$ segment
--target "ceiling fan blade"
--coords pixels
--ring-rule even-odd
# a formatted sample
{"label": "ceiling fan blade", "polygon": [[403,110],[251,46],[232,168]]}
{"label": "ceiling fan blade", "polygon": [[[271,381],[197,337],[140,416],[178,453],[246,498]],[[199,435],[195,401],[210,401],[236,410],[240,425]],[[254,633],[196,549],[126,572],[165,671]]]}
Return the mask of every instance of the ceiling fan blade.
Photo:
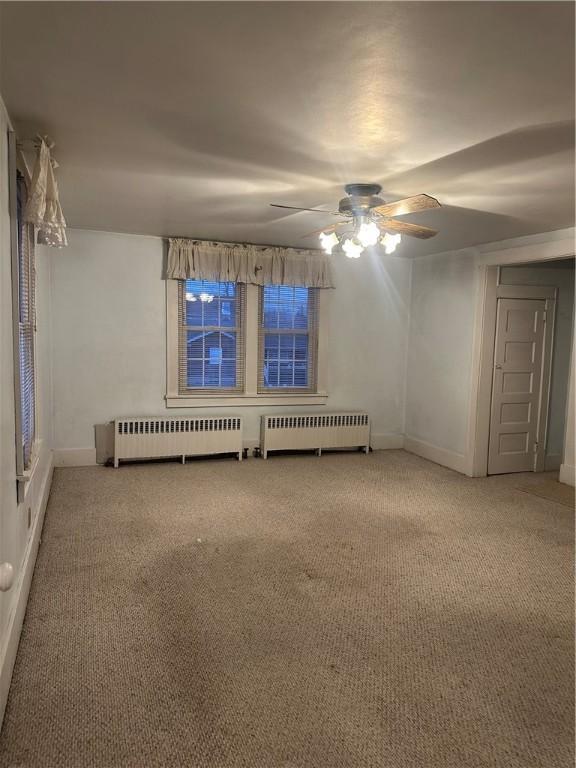
{"label": "ceiling fan blade", "polygon": [[384,216],[398,216],[439,207],[442,205],[434,198],[425,194],[418,195],[378,206],[371,209],[372,211]]}
{"label": "ceiling fan blade", "polygon": [[336,231],[337,228],[341,226],[351,224],[351,220],[344,220],[328,226],[307,233],[301,236],[303,238],[309,237],[314,235],[318,235],[323,232],[327,234]]}
{"label": "ceiling fan blade", "polygon": [[337,211],[327,211],[320,209],[303,208],[299,207],[292,206],[279,204],[268,204],[272,207],[295,210],[300,211],[306,211],[318,213],[322,213],[328,215],[339,215],[337,216],[343,215]]}
{"label": "ceiling fan blade", "polygon": [[439,233],[437,231],[427,227],[406,222],[385,218],[376,221],[380,229],[391,232],[418,238],[421,239],[428,239]]}

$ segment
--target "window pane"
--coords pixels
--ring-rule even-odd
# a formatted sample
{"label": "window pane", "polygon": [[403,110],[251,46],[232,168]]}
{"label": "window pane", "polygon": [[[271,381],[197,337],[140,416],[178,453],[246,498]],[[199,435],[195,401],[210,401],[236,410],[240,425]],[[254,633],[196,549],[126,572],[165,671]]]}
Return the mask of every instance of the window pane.
{"label": "window pane", "polygon": [[203,311],[203,319],[202,326],[219,326],[219,303],[217,299],[211,298],[213,299],[201,302]]}
{"label": "window pane", "polygon": [[294,387],[308,387],[308,366],[307,362],[296,362],[294,368],[295,368],[294,375]]}
{"label": "window pane", "polygon": [[236,326],[236,302],[233,300],[221,299],[220,304],[220,325],[224,327],[232,327]]}
{"label": "window pane", "polygon": [[184,296],[185,302],[185,321],[188,326],[204,327],[206,326],[217,327],[221,326],[236,327],[236,287],[235,283],[200,280],[186,280]]}
{"label": "window pane", "polygon": [[188,360],[187,365],[187,385],[190,387],[202,387],[204,383],[203,380],[203,362],[202,358],[197,360]]}
{"label": "window pane", "polygon": [[220,356],[217,350],[212,357],[201,359],[187,361],[187,386],[191,388],[218,388],[223,387],[230,388],[236,386],[236,361],[223,359],[218,362],[214,362]]}
{"label": "window pane", "polygon": [[285,334],[280,337],[280,359],[285,360],[290,359],[291,361],[294,357],[294,336],[291,334],[287,335]]}
{"label": "window pane", "polygon": [[265,286],[263,292],[263,328],[270,328],[291,329],[295,328],[304,329],[308,328],[308,289],[304,287],[282,286]]}
{"label": "window pane", "polygon": [[279,352],[280,336],[276,334],[266,334],[264,342],[264,359],[266,360],[273,359],[277,360],[279,356]]}
{"label": "window pane", "polygon": [[304,334],[282,333],[284,334],[265,334],[264,341],[264,360],[263,379],[265,387],[280,388],[308,387],[308,336]]}
{"label": "window pane", "polygon": [[263,292],[263,326],[266,328],[278,328],[278,286],[265,286]]}
{"label": "window pane", "polygon": [[204,357],[204,343],[205,333],[200,331],[189,331],[187,335],[187,358],[194,358],[198,359]]}
{"label": "window pane", "polygon": [[294,368],[292,363],[286,363],[280,362],[279,381],[279,387],[293,387],[293,372]]}
{"label": "window pane", "polygon": [[297,334],[295,337],[295,352],[294,356],[296,361],[306,361],[308,357],[308,336],[301,334]]}
{"label": "window pane", "polygon": [[279,286],[278,305],[278,327],[286,329],[293,327],[293,298],[294,288],[287,286]]}
{"label": "window pane", "polygon": [[308,328],[308,288],[297,288],[294,289],[294,328]]}
{"label": "window pane", "polygon": [[228,360],[224,359],[222,363],[221,370],[221,386],[229,388],[236,386],[236,360]]}
{"label": "window pane", "polygon": [[264,364],[264,380],[265,386],[274,388],[278,387],[278,375],[279,367],[277,361],[271,361]]}
{"label": "window pane", "polygon": [[220,332],[220,344],[222,351],[222,355],[224,359],[236,359],[236,332]]}
{"label": "window pane", "polygon": [[212,363],[211,359],[209,358],[204,360],[204,385],[211,388],[215,388],[219,387],[220,375],[220,366]]}
{"label": "window pane", "polygon": [[202,326],[202,307],[200,302],[194,302],[186,301],[186,315],[185,319],[186,325],[193,326]]}

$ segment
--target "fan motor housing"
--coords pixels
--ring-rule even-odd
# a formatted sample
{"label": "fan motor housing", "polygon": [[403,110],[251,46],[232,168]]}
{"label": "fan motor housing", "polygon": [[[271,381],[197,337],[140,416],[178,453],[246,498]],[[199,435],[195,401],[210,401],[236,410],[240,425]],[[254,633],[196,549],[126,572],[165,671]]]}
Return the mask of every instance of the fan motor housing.
{"label": "fan motor housing", "polygon": [[378,195],[382,188],[377,184],[354,183],[346,185],[345,188],[348,197],[342,198],[339,203],[339,211],[342,213],[351,214],[365,213],[372,208],[385,203]]}

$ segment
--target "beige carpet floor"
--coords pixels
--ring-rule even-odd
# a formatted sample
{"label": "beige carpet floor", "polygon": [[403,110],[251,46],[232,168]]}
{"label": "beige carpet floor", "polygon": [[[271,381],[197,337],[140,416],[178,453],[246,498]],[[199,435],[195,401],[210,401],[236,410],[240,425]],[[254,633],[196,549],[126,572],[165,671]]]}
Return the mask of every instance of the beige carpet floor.
{"label": "beige carpet floor", "polygon": [[[561,504],[575,511],[575,491],[574,487],[558,482],[558,472],[548,472],[543,474],[544,480],[539,479],[534,482],[529,482],[523,481],[519,488],[521,490]],[[542,474],[536,473],[532,478],[541,478]]]}
{"label": "beige carpet floor", "polygon": [[472,480],[399,450],[371,454],[302,455],[236,462],[232,460],[60,470],[56,472],[0,744],[0,767],[36,768],[567,768],[573,765],[573,512],[565,506],[518,490],[519,475]]}

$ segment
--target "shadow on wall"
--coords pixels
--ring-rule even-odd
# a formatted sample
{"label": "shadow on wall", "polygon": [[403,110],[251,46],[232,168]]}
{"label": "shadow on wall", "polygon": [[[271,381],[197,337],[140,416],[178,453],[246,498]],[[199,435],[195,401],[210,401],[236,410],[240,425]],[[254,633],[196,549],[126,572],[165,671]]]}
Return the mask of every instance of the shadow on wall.
{"label": "shadow on wall", "polygon": [[114,457],[114,422],[102,424],[94,425],[96,454],[96,464],[105,464],[112,461]]}

